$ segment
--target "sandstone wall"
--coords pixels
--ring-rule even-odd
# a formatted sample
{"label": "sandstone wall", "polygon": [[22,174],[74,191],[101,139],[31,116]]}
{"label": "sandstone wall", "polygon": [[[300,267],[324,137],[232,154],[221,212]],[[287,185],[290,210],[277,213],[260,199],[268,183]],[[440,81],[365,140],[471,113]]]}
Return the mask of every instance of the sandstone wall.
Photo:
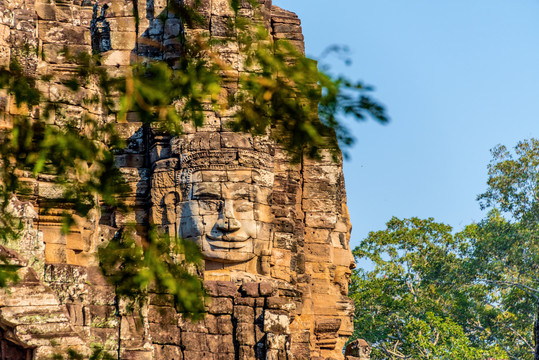
{"label": "sandstone wall", "polygon": [[[126,122],[83,100],[98,93],[96,84],[84,84],[79,92],[69,93],[61,83],[75,72],[74,65],[67,63],[61,53],[66,45],[71,52],[102,52],[104,65],[111,73],[120,74],[131,62],[157,58],[173,65],[182,52],[178,39],[183,24],[168,11],[164,0],[111,1],[97,5],[86,0],[2,0],[0,4],[0,65],[8,66],[10,59],[17,58],[27,73],[37,76],[53,75],[52,83],[39,82],[41,90],[53,100],[63,103],[53,119],[60,126],[69,118],[81,118],[88,113],[107,122],[116,122],[118,130],[128,142],[127,151],[117,156],[117,163],[132,188],[128,202],[136,210],[128,217],[113,213],[92,213],[88,219],[80,219],[68,235],[61,235],[60,224],[61,207],[45,211],[47,202],[60,196],[47,177],[20,176],[33,188],[33,195],[20,205],[28,208],[25,241],[7,245],[6,251],[16,250],[22,281],[9,292],[0,293],[0,327],[5,350],[40,358],[73,347],[87,354],[92,343],[99,343],[121,359],[343,359],[342,349],[352,330],[352,303],[346,296],[353,259],[349,246],[350,228],[341,162],[335,164],[327,153],[320,162],[307,159],[293,166],[287,155],[267,138],[229,132],[226,126],[231,114],[208,111],[204,127],[186,126],[184,135],[175,138],[152,130],[140,122],[136,114],[128,114]],[[176,311],[172,295],[151,293],[146,305],[130,313],[100,273],[95,256],[98,247],[128,222],[137,222],[140,237],[150,224],[199,243],[205,257],[204,278],[211,300],[207,305],[208,314],[202,322],[192,324]],[[239,14],[251,18],[269,29],[274,40],[288,38],[303,52],[300,21],[296,15],[272,5],[270,0],[259,0],[260,8],[255,9],[244,2]],[[231,37],[226,24],[234,14],[224,0],[204,0],[199,10],[206,20],[206,25],[186,30],[187,35],[197,32],[216,38]],[[229,44],[214,49],[230,66],[228,91],[237,91],[237,76],[246,69],[237,48]],[[0,95],[0,107],[8,114],[39,115],[17,107],[6,94]],[[4,116],[2,126],[9,126],[9,116]],[[139,23],[134,20],[133,8],[138,12]]]}

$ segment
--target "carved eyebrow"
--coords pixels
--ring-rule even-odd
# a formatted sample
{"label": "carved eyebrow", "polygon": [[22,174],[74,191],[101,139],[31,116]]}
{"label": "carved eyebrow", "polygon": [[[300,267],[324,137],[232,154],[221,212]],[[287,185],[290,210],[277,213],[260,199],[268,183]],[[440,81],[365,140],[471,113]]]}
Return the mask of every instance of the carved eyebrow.
{"label": "carved eyebrow", "polygon": [[217,200],[221,199],[221,195],[220,194],[205,192],[201,192],[199,193],[193,194],[192,199],[204,200],[205,199],[213,199]]}
{"label": "carved eyebrow", "polygon": [[199,186],[194,186],[194,188],[192,194],[192,198],[200,199],[204,198],[215,199],[219,199],[221,198],[221,194],[220,190],[207,186],[203,186],[197,185]]}
{"label": "carved eyebrow", "polygon": [[235,210],[239,212],[253,211],[253,203],[250,201],[240,201],[236,203]]}
{"label": "carved eyebrow", "polygon": [[232,195],[232,198],[237,199],[245,199],[249,197],[252,193],[254,188],[253,184],[245,183],[232,183],[228,184],[226,183],[224,184],[224,188],[223,190],[226,197],[228,194]]}

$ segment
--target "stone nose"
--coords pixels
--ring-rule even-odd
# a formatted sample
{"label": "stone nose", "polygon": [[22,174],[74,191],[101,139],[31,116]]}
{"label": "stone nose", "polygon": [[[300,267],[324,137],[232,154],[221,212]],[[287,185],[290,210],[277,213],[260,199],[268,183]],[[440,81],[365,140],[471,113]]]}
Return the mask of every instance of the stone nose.
{"label": "stone nose", "polygon": [[235,217],[233,205],[233,200],[224,200],[224,202],[221,209],[221,213],[219,214],[219,218],[216,225],[218,229],[224,232],[231,232],[239,230],[241,228],[241,224],[237,218]]}

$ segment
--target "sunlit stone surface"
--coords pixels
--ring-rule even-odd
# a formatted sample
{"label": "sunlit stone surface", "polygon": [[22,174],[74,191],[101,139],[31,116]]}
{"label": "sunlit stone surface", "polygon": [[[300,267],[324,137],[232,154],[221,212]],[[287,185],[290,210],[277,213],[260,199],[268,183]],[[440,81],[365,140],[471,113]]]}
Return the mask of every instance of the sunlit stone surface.
{"label": "sunlit stone surface", "polygon": [[[229,132],[225,125],[231,118],[208,110],[204,127],[186,126],[184,135],[175,138],[143,127],[136,114],[128,114],[126,122],[117,122],[118,131],[128,141],[127,151],[117,156],[117,162],[133,190],[126,201],[136,209],[130,217],[105,211],[91,213],[88,219],[81,219],[67,236],[60,232],[60,208],[44,212],[47,201],[63,196],[47,177],[21,176],[34,192],[25,202],[14,198],[12,211],[24,220],[25,231],[19,243],[7,244],[1,249],[19,270],[22,281],[9,292],[0,291],[0,328],[7,352],[42,358],[70,347],[87,354],[91,343],[99,343],[122,359],[343,359],[343,346],[352,332],[352,304],[346,295],[353,260],[349,246],[350,229],[341,163],[334,163],[328,155],[319,162],[306,159],[300,164],[291,164],[287,155],[267,138]],[[103,56],[103,66],[116,75],[132,62],[158,58],[172,64],[180,57],[180,21],[166,11],[166,1],[134,1],[114,0],[97,4],[88,1],[0,0],[0,65],[7,65],[15,56],[29,75],[54,75],[50,83],[39,82],[41,91],[64,104],[51,120],[61,127],[69,117],[83,118],[84,113],[116,123],[115,114],[103,114],[99,107],[83,100],[96,92],[98,85],[89,83],[73,94],[60,83],[74,74],[75,65],[67,63],[60,51],[66,47],[73,53],[97,51]],[[207,317],[194,325],[177,313],[171,295],[151,293],[141,311],[129,312],[98,270],[95,251],[121,227],[135,221],[141,237],[150,224],[199,244],[205,259],[204,279],[211,300],[207,305]],[[274,39],[288,38],[303,52],[303,38],[298,17],[271,4],[270,0],[259,0],[261,7],[255,10],[244,1],[240,13],[252,18],[270,30]],[[204,0],[199,10],[208,23],[204,28],[187,30],[187,36],[198,31],[217,38],[230,35],[226,25],[233,14],[226,0]],[[231,67],[227,91],[237,91],[236,77],[245,70],[237,48],[229,44],[216,50]],[[5,93],[0,93],[0,106],[6,113],[36,115],[18,107]],[[9,127],[9,115],[0,119],[2,127]],[[24,51],[34,47],[40,51]]]}

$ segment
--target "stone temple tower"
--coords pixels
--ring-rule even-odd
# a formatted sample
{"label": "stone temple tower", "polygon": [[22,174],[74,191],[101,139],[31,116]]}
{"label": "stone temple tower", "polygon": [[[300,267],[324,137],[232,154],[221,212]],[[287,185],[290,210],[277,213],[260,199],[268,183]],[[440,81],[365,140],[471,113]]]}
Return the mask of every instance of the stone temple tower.
{"label": "stone temple tower", "polygon": [[[75,65],[68,63],[60,51],[67,47],[71,53],[98,52],[103,56],[102,67],[117,75],[132,63],[147,58],[173,62],[181,56],[180,31],[184,31],[180,20],[167,10],[167,0],[114,0],[96,3],[85,0],[0,0],[0,65],[5,66],[16,57],[28,75],[52,75],[52,82],[39,83],[40,90],[63,105],[52,120],[61,127],[66,117],[103,116],[105,121],[113,122],[129,145],[115,160],[133,190],[126,200],[135,210],[131,217],[93,213],[86,219],[80,219],[67,236],[60,231],[61,208],[45,209],[49,201],[59,196],[48,177],[24,178],[33,191],[26,201],[14,201],[13,212],[25,222],[25,232],[18,243],[4,244],[0,250],[11,263],[19,268],[20,282],[7,291],[0,291],[0,359],[43,359],[71,348],[86,354],[92,343],[98,343],[120,359],[344,359],[343,346],[352,332],[353,304],[347,296],[350,273],[355,264],[349,247],[350,229],[341,161],[336,163],[326,153],[320,161],[306,159],[293,165],[288,155],[267,137],[231,132],[225,125],[231,119],[224,113],[206,111],[204,127],[186,127],[183,135],[175,137],[146,128],[134,113],[121,121],[113,114],[105,114],[82,99],[96,91],[95,84],[84,84],[78,93],[67,93],[61,83],[75,71]],[[95,251],[128,222],[135,222],[140,230],[152,225],[199,245],[205,260],[204,283],[210,296],[205,319],[191,324],[175,309],[171,295],[152,293],[140,313],[128,313],[99,270]],[[272,5],[271,0],[259,0],[259,8],[242,1],[240,13],[267,28],[275,41],[286,38],[302,52],[304,48],[300,22],[295,14]],[[226,24],[235,16],[227,0],[203,0],[198,10],[206,22],[195,29],[185,29],[187,35],[198,31],[216,39],[229,36]],[[236,91],[238,75],[247,70],[237,48],[228,42],[215,50],[230,66],[228,91]],[[8,116],[23,112],[6,93],[0,93],[3,126],[9,126]],[[24,52],[24,46],[39,48],[39,52]]]}

